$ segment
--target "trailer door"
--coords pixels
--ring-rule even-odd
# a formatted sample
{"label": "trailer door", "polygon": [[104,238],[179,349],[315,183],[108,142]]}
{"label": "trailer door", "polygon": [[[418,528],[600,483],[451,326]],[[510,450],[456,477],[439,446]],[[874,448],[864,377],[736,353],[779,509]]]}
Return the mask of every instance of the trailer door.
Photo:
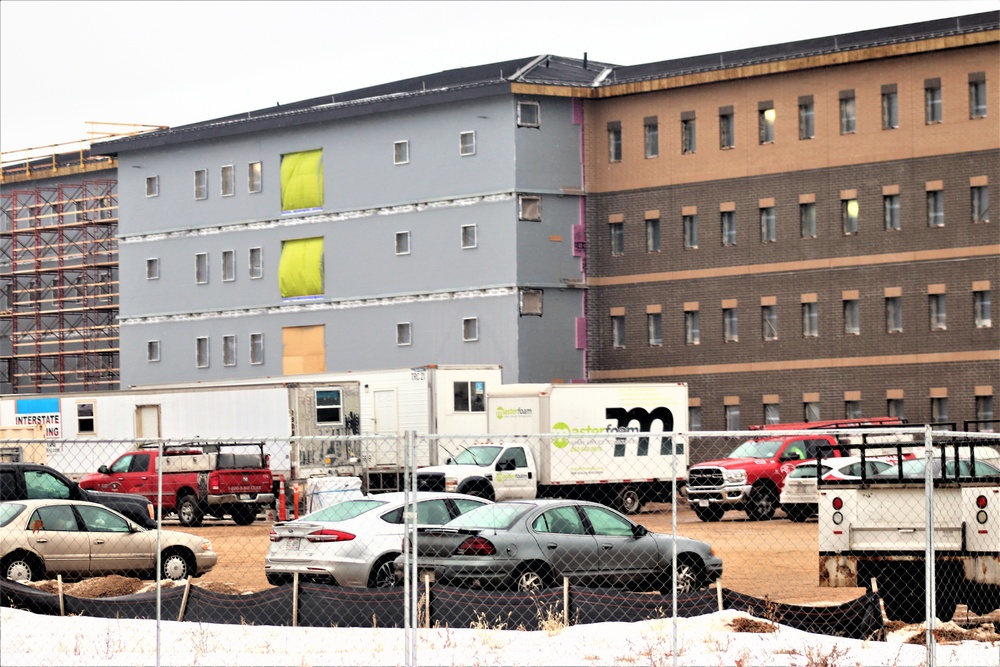
{"label": "trailer door", "polygon": [[375,433],[382,434],[396,434],[398,426],[396,393],[394,389],[387,390],[378,390],[374,391],[374,425]]}

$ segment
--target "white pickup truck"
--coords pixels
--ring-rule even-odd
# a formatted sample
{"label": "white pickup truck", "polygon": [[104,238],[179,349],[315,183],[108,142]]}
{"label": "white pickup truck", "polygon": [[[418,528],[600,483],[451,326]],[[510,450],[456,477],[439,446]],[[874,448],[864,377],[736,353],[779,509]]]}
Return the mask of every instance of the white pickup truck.
{"label": "white pickup truck", "polygon": [[[928,431],[933,445],[911,444],[898,446],[900,463],[873,476],[847,480],[818,480],[819,586],[824,587],[870,587],[874,577],[888,618],[911,623],[926,621],[928,573],[933,569],[936,580],[933,613],[940,620],[949,621],[959,603],[966,604],[972,613],[985,613],[1000,607],[1000,470],[997,466],[1000,434]],[[858,447],[863,457],[870,449],[885,452],[885,444]],[[933,567],[928,569],[928,554],[933,553]],[[909,452],[917,457],[903,460]]]}

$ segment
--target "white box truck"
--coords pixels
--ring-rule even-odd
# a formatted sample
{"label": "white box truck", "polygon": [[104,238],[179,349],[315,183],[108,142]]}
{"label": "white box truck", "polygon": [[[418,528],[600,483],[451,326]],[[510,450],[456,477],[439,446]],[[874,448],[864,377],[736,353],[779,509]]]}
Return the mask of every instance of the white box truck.
{"label": "white box truck", "polygon": [[472,494],[496,500],[548,497],[583,498],[611,505],[627,513],[637,513],[645,502],[670,502],[675,482],[681,487],[687,467],[687,452],[684,443],[667,434],[687,431],[688,385],[681,383],[624,383],[620,384],[520,384],[492,386],[486,392],[489,437],[448,455],[447,465],[422,468],[417,474],[419,488]]}

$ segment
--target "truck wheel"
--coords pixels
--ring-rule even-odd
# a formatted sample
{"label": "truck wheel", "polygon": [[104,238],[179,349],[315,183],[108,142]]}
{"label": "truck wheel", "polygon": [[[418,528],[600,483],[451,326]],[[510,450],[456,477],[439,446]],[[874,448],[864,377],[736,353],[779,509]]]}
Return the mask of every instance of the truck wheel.
{"label": "truck wheel", "polygon": [[195,497],[190,495],[180,497],[177,507],[177,512],[180,524],[186,527],[199,527],[202,523],[203,513]]}
{"label": "truck wheel", "polygon": [[717,505],[708,505],[706,508],[698,505],[692,505],[692,508],[699,519],[704,522],[716,522],[722,519],[725,512],[724,508]]}
{"label": "truck wheel", "polygon": [[803,504],[797,504],[795,505],[790,505],[784,508],[786,514],[789,519],[794,522],[805,522],[814,515],[816,509],[811,506]]}
{"label": "truck wheel", "polygon": [[257,508],[256,504],[251,506],[236,506],[232,508],[231,516],[235,524],[241,526],[251,525],[257,518]]}
{"label": "truck wheel", "polygon": [[753,521],[764,521],[772,519],[777,507],[777,499],[773,490],[768,487],[754,487],[751,491],[747,502],[746,511],[748,517]]}
{"label": "truck wheel", "polygon": [[484,499],[492,502],[495,500],[492,488],[485,484],[475,484],[458,492],[468,495]]}
{"label": "truck wheel", "polygon": [[620,491],[616,500],[617,508],[625,514],[636,514],[641,510],[642,502],[638,491],[632,486],[625,486]]}

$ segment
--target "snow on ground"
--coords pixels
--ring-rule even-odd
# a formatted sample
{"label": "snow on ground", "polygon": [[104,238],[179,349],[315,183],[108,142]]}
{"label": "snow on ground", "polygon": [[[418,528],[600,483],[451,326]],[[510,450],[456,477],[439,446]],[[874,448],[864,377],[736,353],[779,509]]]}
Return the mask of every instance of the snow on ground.
{"label": "snow on ground", "polygon": [[[419,630],[416,652],[417,665],[507,666],[566,666],[619,665],[626,667],[673,665],[674,620],[665,619],[631,624],[609,623],[554,628],[535,632],[483,628],[459,629],[438,628]],[[406,663],[406,634],[398,629],[316,628],[287,628],[162,621],[159,639],[162,665],[250,667],[284,665],[293,667],[401,665]],[[917,667],[927,665],[926,646],[906,642],[913,634],[923,635],[916,625],[889,635],[887,642],[864,641],[809,634],[781,625],[772,632],[736,632],[740,627],[769,630],[774,627],[736,611],[724,611],[695,618],[677,619],[678,666],[781,666],[823,667],[856,666]],[[39,616],[25,611],[0,607],[0,663],[6,667],[44,665],[130,667],[156,664],[156,621]],[[939,643],[935,660],[938,666],[1000,667],[1000,641],[964,641]]]}

